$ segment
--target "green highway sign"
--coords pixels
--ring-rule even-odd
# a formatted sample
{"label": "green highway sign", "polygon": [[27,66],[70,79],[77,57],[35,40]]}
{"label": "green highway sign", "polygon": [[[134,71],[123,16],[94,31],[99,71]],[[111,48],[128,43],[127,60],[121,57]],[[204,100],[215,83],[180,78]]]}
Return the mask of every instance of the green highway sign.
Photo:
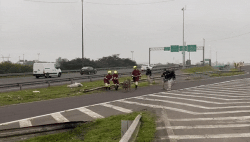
{"label": "green highway sign", "polygon": [[[179,46],[179,51],[183,51],[183,46]],[[187,48],[188,50],[187,46],[184,46],[184,50],[187,51],[188,51]]]}
{"label": "green highway sign", "polygon": [[179,52],[179,45],[171,45],[171,52]]}
{"label": "green highway sign", "polygon": [[196,45],[187,45],[188,49],[188,52],[196,52],[197,48]]}
{"label": "green highway sign", "polygon": [[170,51],[170,47],[164,47],[164,51]]}
{"label": "green highway sign", "polygon": [[203,59],[206,61],[210,61],[210,59]]}

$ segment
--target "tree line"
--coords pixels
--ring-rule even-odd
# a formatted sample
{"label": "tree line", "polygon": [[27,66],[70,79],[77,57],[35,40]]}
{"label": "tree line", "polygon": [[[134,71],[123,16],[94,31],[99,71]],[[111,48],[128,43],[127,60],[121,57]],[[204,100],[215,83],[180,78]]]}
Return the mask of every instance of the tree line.
{"label": "tree line", "polygon": [[[104,57],[97,60],[91,60],[87,58],[78,58],[70,60],[70,61],[66,59],[62,59],[60,56],[57,60],[56,58],[56,66],[61,68],[63,70],[79,70],[83,67],[86,66],[90,66],[94,68],[100,68],[119,67],[124,67],[137,65],[136,62],[128,58],[120,58],[116,55],[111,55],[113,56]],[[33,72],[33,64],[30,64],[28,61],[26,64],[22,64],[12,63],[9,61],[4,62],[0,63],[0,74],[15,73]]]}

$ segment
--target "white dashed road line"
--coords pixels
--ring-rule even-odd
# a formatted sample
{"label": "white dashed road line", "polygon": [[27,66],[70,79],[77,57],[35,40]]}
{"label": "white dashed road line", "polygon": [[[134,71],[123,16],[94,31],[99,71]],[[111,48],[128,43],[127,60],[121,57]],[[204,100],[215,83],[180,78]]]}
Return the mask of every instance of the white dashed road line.
{"label": "white dashed road line", "polygon": [[93,118],[105,118],[101,115],[99,115],[99,114],[92,111],[84,107],[80,107],[82,108],[78,108],[76,109],[88,115]]}
{"label": "white dashed road line", "polygon": [[131,110],[120,107],[109,104],[103,103],[104,104],[99,104],[106,107],[112,108],[125,113],[130,113],[134,111],[131,111]]}
{"label": "white dashed road line", "polygon": [[31,121],[28,119],[23,119],[25,120],[20,120],[19,122],[20,128],[27,127],[28,127],[32,126]]}
{"label": "white dashed road line", "polygon": [[59,123],[65,122],[69,122],[69,120],[64,117],[61,113],[57,112],[58,113],[52,113],[51,116]]}

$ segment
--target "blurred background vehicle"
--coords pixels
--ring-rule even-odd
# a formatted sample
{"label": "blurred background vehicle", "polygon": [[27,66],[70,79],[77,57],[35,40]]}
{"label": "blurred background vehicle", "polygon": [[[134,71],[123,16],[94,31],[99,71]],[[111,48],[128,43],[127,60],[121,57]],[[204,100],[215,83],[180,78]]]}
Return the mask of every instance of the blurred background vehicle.
{"label": "blurred background vehicle", "polygon": [[80,73],[81,75],[86,74],[96,74],[97,72],[97,70],[92,67],[83,67],[80,71]]}
{"label": "blurred background vehicle", "polygon": [[141,67],[141,71],[146,71],[148,66],[151,71],[153,67],[153,66],[146,64],[148,65],[142,65]]}

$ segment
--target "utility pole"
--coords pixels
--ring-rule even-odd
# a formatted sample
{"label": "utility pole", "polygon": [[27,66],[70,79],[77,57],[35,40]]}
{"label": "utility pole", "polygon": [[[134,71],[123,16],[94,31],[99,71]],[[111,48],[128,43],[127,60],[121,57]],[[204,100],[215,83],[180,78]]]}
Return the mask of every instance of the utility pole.
{"label": "utility pole", "polygon": [[204,53],[205,47],[205,39],[203,37],[203,67],[205,65],[204,60],[204,55],[205,51]]}
{"label": "utility pole", "polygon": [[39,62],[39,57],[40,53],[38,53],[38,60]]}
{"label": "utility pole", "polygon": [[84,42],[83,29],[83,1],[85,0],[81,0],[82,4],[82,67],[83,65],[84,51]]}
{"label": "utility pole", "polygon": [[217,50],[216,52],[216,67],[217,65]]}
{"label": "utility pole", "polygon": [[24,53],[23,56],[23,65],[25,61],[24,60]]}
{"label": "utility pole", "polygon": [[132,55],[132,61],[133,59],[133,52],[135,51],[131,51]]}
{"label": "utility pole", "polygon": [[149,48],[149,66],[150,64],[150,54],[151,48]]}
{"label": "utility pole", "polygon": [[185,47],[184,38],[184,9],[185,11],[184,7],[182,8],[183,12],[183,53],[182,51],[183,57],[183,70],[185,67],[185,50],[184,45]]}

